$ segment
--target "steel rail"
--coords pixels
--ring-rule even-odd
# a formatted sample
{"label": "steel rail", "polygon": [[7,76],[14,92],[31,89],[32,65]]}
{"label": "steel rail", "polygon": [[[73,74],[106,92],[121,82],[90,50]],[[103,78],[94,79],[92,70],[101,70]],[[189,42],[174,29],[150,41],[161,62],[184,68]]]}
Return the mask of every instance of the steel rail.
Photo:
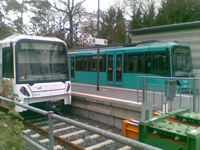
{"label": "steel rail", "polygon": [[[77,150],[83,150],[85,149],[81,147],[68,141],[65,139],[58,136],[54,134],[54,140],[60,144],[61,144],[70,149]],[[18,119],[20,120],[27,126],[33,129],[38,132],[43,134],[45,136],[49,138],[49,131],[42,129],[42,128],[31,123],[26,121],[26,120],[19,118]]]}
{"label": "steel rail", "polygon": [[82,123],[68,118],[65,118],[55,114],[54,115],[53,113],[52,118],[65,122],[66,122],[73,125],[86,130],[100,135],[113,140],[116,141],[117,141],[130,146],[138,149],[145,150],[162,150],[159,148],[154,146],[148,145],[144,143],[128,138],[121,135],[116,134],[111,132],[105,131],[107,130],[100,129],[96,127],[85,124]]}
{"label": "steel rail", "polygon": [[[54,140],[60,144],[61,144],[70,149],[77,150],[83,150],[85,149],[81,147],[68,141],[65,139],[58,136],[54,134]],[[23,122],[23,124],[24,124],[29,127],[40,133],[41,133],[45,136],[49,138],[49,131],[45,130],[40,127],[33,124],[29,122],[28,122],[25,120],[16,116],[13,116],[14,118],[19,120]],[[6,113],[8,112],[8,110],[4,108],[1,108],[0,106],[0,110]],[[30,142],[31,143],[29,139],[22,135],[22,136],[25,140]]]}
{"label": "steel rail", "polygon": [[[149,145],[126,137],[124,137],[120,135],[113,133],[100,129],[97,128],[86,124],[81,123],[77,121],[72,120],[55,114],[51,114],[51,118],[66,122],[67,123],[71,124],[84,129],[91,132],[98,134],[111,139],[119,142],[130,146],[138,149],[147,150],[161,150],[160,148]],[[11,102],[17,105],[25,108],[30,110],[41,114],[47,116],[49,115],[49,112],[36,108],[30,106],[25,104],[19,103],[10,99],[0,96],[0,99],[9,102]],[[55,141],[57,138],[58,137],[55,137]],[[48,130],[47,132],[49,133]],[[46,132],[45,134],[47,134]]]}

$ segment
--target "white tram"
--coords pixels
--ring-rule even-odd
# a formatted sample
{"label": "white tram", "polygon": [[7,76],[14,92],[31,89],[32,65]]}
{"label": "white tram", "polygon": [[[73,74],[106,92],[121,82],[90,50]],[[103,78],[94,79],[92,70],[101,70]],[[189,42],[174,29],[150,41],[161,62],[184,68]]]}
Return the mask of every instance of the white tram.
{"label": "white tram", "polygon": [[[71,84],[69,72],[68,53],[67,47],[65,43],[61,40],[57,38],[53,37],[32,36],[19,34],[14,34],[0,41],[0,80],[1,78],[0,87],[0,95],[7,98],[12,98],[16,101],[27,104],[50,101],[55,101],[64,100],[64,105],[71,104]],[[0,99],[0,106],[8,108],[8,103]],[[16,105],[15,110],[19,112],[25,111],[27,110],[23,108]]]}

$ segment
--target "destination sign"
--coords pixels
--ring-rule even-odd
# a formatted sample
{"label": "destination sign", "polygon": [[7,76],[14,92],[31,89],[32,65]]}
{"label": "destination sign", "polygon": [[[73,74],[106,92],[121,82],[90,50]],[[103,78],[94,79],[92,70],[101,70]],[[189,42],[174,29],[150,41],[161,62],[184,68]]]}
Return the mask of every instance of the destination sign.
{"label": "destination sign", "polygon": [[178,47],[179,48],[174,48],[174,51],[172,52],[177,53],[181,53],[188,54],[189,53],[189,49],[188,48],[184,48]]}
{"label": "destination sign", "polygon": [[[97,56],[93,56],[92,59],[97,59]],[[99,56],[99,59],[103,59],[103,57],[101,56]]]}
{"label": "destination sign", "polygon": [[52,43],[48,43],[34,42],[21,42],[21,49],[24,50],[29,50],[27,49],[31,50],[29,49],[36,50],[53,50],[62,51],[62,45],[60,44]]}

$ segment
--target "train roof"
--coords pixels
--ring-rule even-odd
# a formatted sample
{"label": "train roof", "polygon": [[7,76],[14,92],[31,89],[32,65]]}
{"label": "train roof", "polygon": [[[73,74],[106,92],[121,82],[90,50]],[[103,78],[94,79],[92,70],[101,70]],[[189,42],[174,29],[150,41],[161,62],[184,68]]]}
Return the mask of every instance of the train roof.
{"label": "train roof", "polygon": [[55,37],[51,37],[39,36],[26,35],[17,33],[13,33],[15,34],[12,34],[6,37],[1,40],[0,41],[0,46],[1,44],[5,46],[10,46],[10,43],[16,43],[18,41],[23,39],[24,40],[34,40],[45,41],[60,42],[64,43],[65,44],[63,41]]}
{"label": "train roof", "polygon": [[[124,44],[115,44],[104,46],[100,46],[100,51],[111,51],[116,50],[114,51],[127,50],[139,49],[142,48],[140,49],[147,47],[160,47],[169,48],[177,45],[181,46],[185,46],[189,47],[188,45],[172,42],[164,41],[154,40],[152,41],[144,41],[137,43],[133,43],[122,45]],[[87,52],[92,53],[96,52],[96,51],[98,47],[96,46],[92,46],[94,47],[77,48],[69,49],[69,54],[78,53],[85,53]]]}

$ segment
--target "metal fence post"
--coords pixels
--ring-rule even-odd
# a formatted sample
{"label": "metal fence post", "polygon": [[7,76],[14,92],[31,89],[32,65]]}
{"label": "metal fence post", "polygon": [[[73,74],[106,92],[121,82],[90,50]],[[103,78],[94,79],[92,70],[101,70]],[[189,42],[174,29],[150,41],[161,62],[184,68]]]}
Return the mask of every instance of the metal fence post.
{"label": "metal fence post", "polygon": [[148,92],[147,94],[148,90],[148,84],[145,84],[145,90],[146,94],[145,98],[145,102],[147,102],[147,98],[148,94],[147,96]]}
{"label": "metal fence post", "polygon": [[181,96],[181,85],[180,88],[180,109],[182,107]]}
{"label": "metal fence post", "polygon": [[145,77],[143,77],[143,104],[145,101]]}
{"label": "metal fence post", "polygon": [[53,126],[53,118],[52,120],[53,111],[48,111],[48,115],[49,125],[49,150],[53,150],[54,148],[54,139]]}
{"label": "metal fence post", "polygon": [[155,83],[153,86],[153,106],[155,109]]}
{"label": "metal fence post", "polygon": [[196,79],[193,79],[193,112],[196,112]]}
{"label": "metal fence post", "polygon": [[198,113],[199,111],[199,86],[198,88]]}
{"label": "metal fence post", "polygon": [[163,106],[163,86],[162,84],[161,95],[161,109]]}
{"label": "metal fence post", "polygon": [[139,91],[138,93],[139,89],[139,77],[137,77],[137,104],[139,101]]}
{"label": "metal fence post", "polygon": [[191,106],[192,108],[191,103],[192,100],[191,99],[192,92],[192,88],[193,88],[191,84],[191,79],[190,82],[190,110],[192,110]]}

